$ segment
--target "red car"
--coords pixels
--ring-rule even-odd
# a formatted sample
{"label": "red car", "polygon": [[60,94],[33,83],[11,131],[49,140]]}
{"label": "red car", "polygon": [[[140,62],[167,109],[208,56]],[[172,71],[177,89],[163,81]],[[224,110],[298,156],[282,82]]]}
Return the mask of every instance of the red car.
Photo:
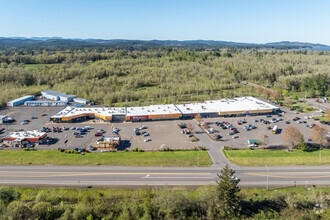
{"label": "red car", "polygon": [[269,126],[266,128],[269,130],[273,129]]}
{"label": "red car", "polygon": [[97,132],[96,134],[95,132],[95,136],[102,136],[102,133],[101,132]]}

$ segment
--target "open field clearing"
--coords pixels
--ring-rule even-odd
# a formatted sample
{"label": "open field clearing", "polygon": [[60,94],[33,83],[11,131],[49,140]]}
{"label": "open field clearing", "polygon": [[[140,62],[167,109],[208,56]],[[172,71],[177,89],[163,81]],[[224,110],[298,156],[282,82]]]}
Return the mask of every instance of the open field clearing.
{"label": "open field clearing", "polygon": [[41,165],[47,164],[60,165],[90,165],[135,166],[150,166],[179,167],[197,166],[197,159],[199,166],[210,166],[212,162],[207,152],[205,151],[189,151],[155,152],[119,152],[97,153],[88,153],[84,155],[78,154],[70,154],[53,151],[44,150],[42,151],[0,151],[0,164],[7,164],[14,165],[12,164]]}
{"label": "open field clearing", "polygon": [[[267,150],[224,150],[223,152],[230,161],[237,164],[244,166],[266,166],[264,165],[272,166],[276,166],[299,165],[319,165],[319,151],[309,152],[304,152],[299,150],[295,150],[291,152],[289,152],[282,150],[275,150],[271,151]],[[322,156],[321,163],[323,165],[330,164],[330,150],[322,150],[321,155]]]}

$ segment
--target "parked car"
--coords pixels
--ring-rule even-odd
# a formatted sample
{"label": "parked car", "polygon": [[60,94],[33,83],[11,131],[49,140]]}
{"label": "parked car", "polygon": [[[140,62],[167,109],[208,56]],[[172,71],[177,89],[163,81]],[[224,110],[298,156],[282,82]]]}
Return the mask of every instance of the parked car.
{"label": "parked car", "polygon": [[273,127],[269,126],[268,125],[267,130],[271,130],[272,128]]}
{"label": "parked car", "polygon": [[73,132],[73,135],[79,135],[79,132]]}
{"label": "parked car", "polygon": [[215,139],[221,139],[223,137],[220,135],[215,135]]}
{"label": "parked car", "polygon": [[144,137],[149,136],[150,136],[150,134],[146,132],[146,133],[143,134]]}
{"label": "parked car", "polygon": [[92,146],[89,146],[89,150],[93,151],[97,149],[96,148]]}
{"label": "parked car", "polygon": [[106,132],[102,129],[100,129],[96,132],[103,133],[104,133]]}
{"label": "parked car", "polygon": [[186,125],[185,124],[181,124],[178,126],[182,129],[186,128]]}
{"label": "parked car", "polygon": [[286,121],[286,124],[290,124],[290,121]]}
{"label": "parked car", "polygon": [[234,139],[236,139],[240,136],[235,135],[231,137]]}
{"label": "parked car", "polygon": [[70,129],[75,130],[76,130],[76,127],[73,127]]}
{"label": "parked car", "polygon": [[98,132],[97,133],[96,131],[95,136],[102,136],[102,133]]}
{"label": "parked car", "polygon": [[146,142],[150,142],[151,140],[152,139],[148,138],[144,140]]}

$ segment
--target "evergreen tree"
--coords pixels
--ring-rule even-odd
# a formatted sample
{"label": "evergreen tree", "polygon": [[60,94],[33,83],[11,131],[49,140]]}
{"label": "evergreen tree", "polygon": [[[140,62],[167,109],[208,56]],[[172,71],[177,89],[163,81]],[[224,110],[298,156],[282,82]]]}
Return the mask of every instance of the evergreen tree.
{"label": "evergreen tree", "polygon": [[218,174],[220,181],[216,183],[218,183],[217,189],[218,197],[220,203],[220,207],[219,214],[220,219],[231,219],[239,217],[240,209],[239,203],[240,199],[239,193],[241,189],[237,186],[240,180],[234,175],[235,171],[231,169],[227,164],[221,171],[221,174]]}

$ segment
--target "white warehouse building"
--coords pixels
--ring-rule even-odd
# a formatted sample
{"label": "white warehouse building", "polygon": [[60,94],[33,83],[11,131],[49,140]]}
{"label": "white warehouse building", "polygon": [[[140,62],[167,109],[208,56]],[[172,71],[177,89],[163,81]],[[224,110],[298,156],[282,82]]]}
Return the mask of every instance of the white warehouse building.
{"label": "white warehouse building", "polygon": [[35,97],[31,95],[26,95],[28,96],[21,97],[17,99],[7,102],[7,106],[16,106],[24,104],[24,102],[29,101],[34,99]]}

